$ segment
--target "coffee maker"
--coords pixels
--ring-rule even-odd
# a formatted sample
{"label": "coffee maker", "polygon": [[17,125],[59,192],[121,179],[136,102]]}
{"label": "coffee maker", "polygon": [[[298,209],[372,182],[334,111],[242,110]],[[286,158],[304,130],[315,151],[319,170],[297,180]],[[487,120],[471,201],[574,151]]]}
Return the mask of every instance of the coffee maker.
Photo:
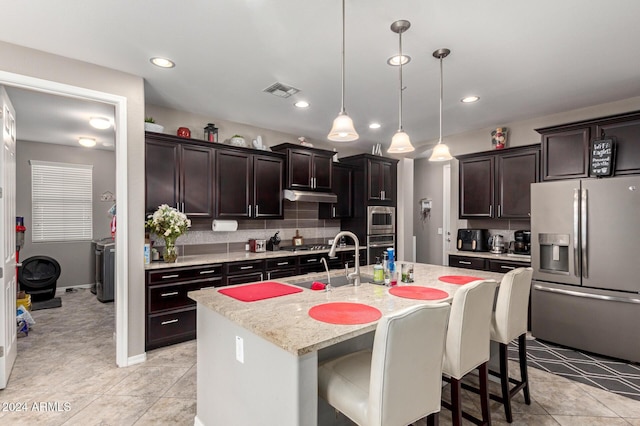
{"label": "coffee maker", "polygon": [[515,239],[514,246],[514,253],[519,254],[524,254],[529,255],[531,247],[531,230],[519,230],[514,232],[514,238]]}

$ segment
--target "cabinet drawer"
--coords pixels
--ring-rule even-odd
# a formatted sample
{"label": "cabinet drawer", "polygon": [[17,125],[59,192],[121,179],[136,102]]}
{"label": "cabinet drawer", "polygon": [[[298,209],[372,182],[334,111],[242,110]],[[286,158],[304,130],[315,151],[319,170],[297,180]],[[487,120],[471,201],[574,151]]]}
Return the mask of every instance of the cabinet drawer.
{"label": "cabinet drawer", "polygon": [[195,301],[191,300],[188,296],[188,292],[210,287],[222,286],[222,277],[207,280],[201,280],[184,283],[180,283],[161,285],[155,285],[147,287],[147,301],[148,305],[147,310],[148,314],[166,310],[180,308],[195,305]]}
{"label": "cabinet drawer", "polygon": [[196,334],[196,306],[161,314],[153,314],[147,316],[147,341],[146,348],[147,350],[195,338]]}
{"label": "cabinet drawer", "polygon": [[457,256],[449,255],[449,266],[461,268],[480,270],[486,270],[486,260],[482,258],[468,257],[461,256]]}
{"label": "cabinet drawer", "polygon": [[153,270],[147,271],[147,284],[168,283],[195,279],[210,278],[208,277],[222,276],[222,264],[211,264],[192,267],[170,268],[158,270]]}
{"label": "cabinet drawer", "polygon": [[514,269],[522,267],[529,267],[531,263],[517,262],[501,261],[489,260],[489,271],[493,272],[506,273]]}
{"label": "cabinet drawer", "polygon": [[253,260],[255,261],[250,261],[230,263],[226,264],[226,275],[245,274],[251,272],[260,272],[263,270],[264,262],[263,260]]}
{"label": "cabinet drawer", "polygon": [[320,262],[323,257],[327,255],[319,253],[314,255],[310,255],[300,256],[299,260],[299,264],[300,266],[316,264],[323,266]]}
{"label": "cabinet drawer", "polygon": [[267,271],[266,275],[266,279],[269,280],[294,276],[297,275],[296,268],[294,267],[289,267],[291,268],[284,269],[280,269],[269,271]]}
{"label": "cabinet drawer", "polygon": [[233,285],[247,283],[263,281],[264,279],[264,274],[261,270],[256,272],[229,276],[226,279],[226,285]]}
{"label": "cabinet drawer", "polygon": [[296,257],[287,257],[289,258],[284,258],[272,259],[266,260],[266,269],[269,270],[279,269],[291,267],[296,267]]}

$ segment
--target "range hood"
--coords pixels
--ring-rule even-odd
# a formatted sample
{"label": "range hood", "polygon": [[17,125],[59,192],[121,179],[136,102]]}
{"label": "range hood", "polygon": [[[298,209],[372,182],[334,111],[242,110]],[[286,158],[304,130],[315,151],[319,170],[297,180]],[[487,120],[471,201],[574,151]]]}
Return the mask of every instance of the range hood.
{"label": "range hood", "polygon": [[285,189],[284,192],[284,199],[291,201],[303,201],[325,203],[337,203],[337,195],[333,193],[327,193],[306,191],[302,191]]}

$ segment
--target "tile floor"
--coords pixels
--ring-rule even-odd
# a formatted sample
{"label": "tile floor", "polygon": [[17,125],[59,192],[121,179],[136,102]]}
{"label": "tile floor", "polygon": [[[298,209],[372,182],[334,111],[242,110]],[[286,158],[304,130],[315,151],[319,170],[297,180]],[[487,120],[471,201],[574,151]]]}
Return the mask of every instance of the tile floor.
{"label": "tile floor", "polygon": [[[36,323],[28,335],[19,339],[19,355],[7,388],[0,391],[0,425],[193,425],[196,408],[196,346],[194,341],[148,352],[146,363],[124,368],[115,367],[114,318],[113,304],[102,304],[86,289],[62,294],[62,308],[32,312]],[[520,394],[514,402],[514,425],[640,425],[640,402],[542,371],[530,368],[532,405],[526,406]],[[476,395],[464,392],[465,409],[475,415],[480,415]],[[491,402],[493,424],[507,424],[500,404]],[[450,415],[445,409],[440,416],[441,425],[450,425]],[[490,383],[496,393],[499,388],[495,383]],[[444,389],[444,396],[448,399],[448,390]],[[14,411],[20,407],[27,411]]]}

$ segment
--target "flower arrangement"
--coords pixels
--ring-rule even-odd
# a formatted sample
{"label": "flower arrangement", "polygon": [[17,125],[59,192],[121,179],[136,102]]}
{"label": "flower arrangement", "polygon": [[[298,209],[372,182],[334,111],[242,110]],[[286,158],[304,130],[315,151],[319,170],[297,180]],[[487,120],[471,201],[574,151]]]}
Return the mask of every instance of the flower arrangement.
{"label": "flower arrangement", "polygon": [[148,220],[145,223],[145,228],[151,232],[164,239],[165,245],[163,255],[165,262],[175,262],[177,259],[177,251],[175,245],[176,239],[186,232],[191,225],[191,222],[185,214],[165,204],[159,206],[153,214],[148,216]]}

